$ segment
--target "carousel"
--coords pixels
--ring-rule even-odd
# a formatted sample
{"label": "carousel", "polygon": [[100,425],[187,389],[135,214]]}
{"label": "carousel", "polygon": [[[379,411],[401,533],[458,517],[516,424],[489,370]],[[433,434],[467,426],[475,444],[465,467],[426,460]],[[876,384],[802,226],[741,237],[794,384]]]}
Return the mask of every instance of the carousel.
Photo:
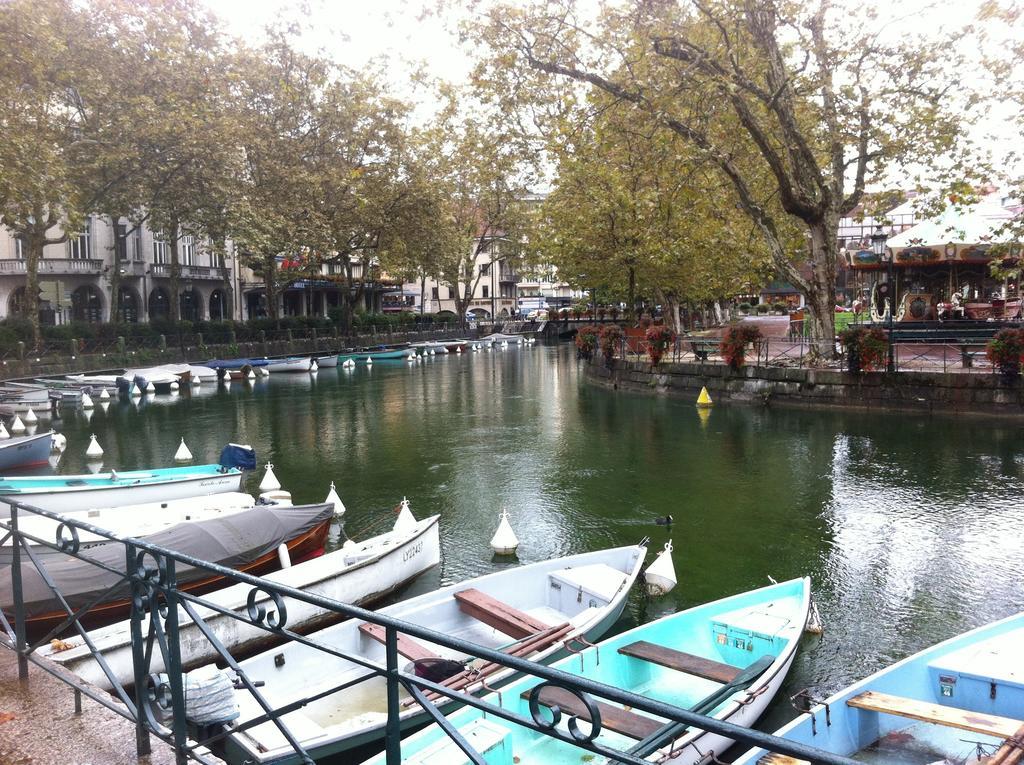
{"label": "carousel", "polygon": [[1019,257],[1019,247],[1002,229],[1016,214],[1002,205],[997,197],[986,197],[975,205],[961,209],[949,208],[937,219],[924,221],[888,239],[880,229],[872,238],[871,247],[847,252],[847,262],[856,277],[860,308],[866,299],[871,321],[880,324],[918,322],[973,321],[1015,321],[1021,319],[1022,303],[1019,283],[1015,280],[994,278],[990,266],[995,259],[1011,263]]}

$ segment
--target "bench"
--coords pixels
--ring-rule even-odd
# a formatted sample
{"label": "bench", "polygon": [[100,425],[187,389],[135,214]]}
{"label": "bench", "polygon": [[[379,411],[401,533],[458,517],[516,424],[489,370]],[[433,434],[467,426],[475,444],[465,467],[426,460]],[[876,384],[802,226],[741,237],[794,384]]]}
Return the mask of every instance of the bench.
{"label": "bench", "polygon": [[454,596],[459,605],[460,610],[479,621],[516,639],[521,639],[547,630],[552,626],[525,613],[474,588],[456,592]]}
{"label": "bench", "polygon": [[743,670],[740,668],[644,641],[638,641],[618,648],[618,653],[651,662],[675,670],[725,684],[731,684]]}
{"label": "bench", "polygon": [[691,350],[696,358],[702,361],[707,361],[711,353],[717,352],[720,346],[720,341],[713,339],[709,340],[705,339],[689,339],[687,341],[690,346]]}
{"label": "bench", "polygon": [[940,705],[928,702],[871,691],[867,691],[846,701],[848,706],[869,711],[893,715],[992,736],[1003,739],[1010,738],[1021,728],[1022,722],[1018,720]]}
{"label": "bench", "polygon": [[[397,652],[411,661],[434,658],[440,658],[437,654],[408,636],[400,633],[397,636]],[[359,631],[382,644],[386,644],[386,631],[382,626],[369,623],[364,623],[359,625]]]}
{"label": "bench", "polygon": [[[600,715],[601,727],[636,740],[643,740],[655,734],[664,727],[664,723],[658,719],[650,718],[604,702],[593,700]],[[591,723],[591,718],[588,708],[576,695],[565,689],[552,686],[545,686],[537,697],[540,704],[549,708],[556,706],[564,713]],[[532,689],[521,693],[523,699],[529,698]]]}

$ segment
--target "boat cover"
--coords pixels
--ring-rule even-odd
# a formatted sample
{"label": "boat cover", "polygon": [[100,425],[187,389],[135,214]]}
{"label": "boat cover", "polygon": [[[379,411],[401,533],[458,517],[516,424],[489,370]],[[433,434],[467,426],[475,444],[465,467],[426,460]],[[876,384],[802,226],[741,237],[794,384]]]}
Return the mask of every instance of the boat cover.
{"label": "boat cover", "polygon": [[[334,516],[334,504],[295,506],[259,506],[202,523],[185,522],[144,537],[144,541],[207,561],[233,568],[240,568],[275,550],[282,544],[309,531]],[[113,601],[127,598],[130,592],[128,582],[118,582],[120,576],[81,559],[63,555],[49,555],[41,558],[48,574],[73,608],[85,605],[102,592],[114,587],[102,600]],[[60,608],[35,565],[24,556],[21,567],[26,614],[30,617],[54,611]],[[125,548],[122,544],[114,543],[87,548],[78,553],[84,558],[98,562],[119,572],[125,572]],[[0,567],[0,607],[12,615],[13,594],[11,578],[13,566]],[[176,565],[177,581],[183,583],[208,576],[209,572],[180,563]],[[151,558],[147,557],[146,566],[156,566]]]}
{"label": "boat cover", "polygon": [[243,470],[252,471],[256,469],[256,454],[254,449],[248,445],[230,443],[222,449],[219,460],[219,464],[226,468],[237,468]]}

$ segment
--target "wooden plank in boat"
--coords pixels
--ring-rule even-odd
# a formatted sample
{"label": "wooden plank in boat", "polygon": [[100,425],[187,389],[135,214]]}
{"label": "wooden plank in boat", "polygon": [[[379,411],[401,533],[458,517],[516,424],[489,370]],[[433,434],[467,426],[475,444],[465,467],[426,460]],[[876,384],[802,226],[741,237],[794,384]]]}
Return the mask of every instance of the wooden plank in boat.
{"label": "wooden plank in boat", "polygon": [[546,630],[551,626],[493,597],[474,588],[470,588],[455,593],[454,596],[463,612],[476,619],[518,640]]}
{"label": "wooden plank in boat", "polygon": [[768,753],[758,759],[757,765],[810,765],[809,761],[802,760],[777,753]]}
{"label": "wooden plank in boat", "polygon": [[[595,699],[594,702],[600,714],[602,729],[607,729],[637,740],[641,740],[659,731],[665,723],[661,720],[650,718]],[[590,722],[590,714],[585,704],[576,696],[568,690],[551,686],[541,689],[539,700],[544,706],[551,707],[557,705],[564,714],[575,716],[584,721]],[[532,691],[522,692],[522,698],[528,698]]]}
{"label": "wooden plank in boat", "polygon": [[847,705],[856,708],[914,719],[925,722],[994,736],[1005,739],[1013,736],[1022,725],[1021,721],[994,715],[985,714],[877,692],[869,691],[860,694],[848,700]]}
{"label": "wooden plank in boat", "polygon": [[[397,652],[412,661],[431,658],[438,658],[437,654],[408,636],[398,633],[397,638]],[[369,623],[363,623],[358,627],[361,632],[382,644],[386,644],[386,631],[382,626]]]}
{"label": "wooden plank in boat", "polygon": [[741,672],[740,668],[644,641],[638,641],[618,648],[618,653],[661,665],[671,669],[725,684],[731,683]]}

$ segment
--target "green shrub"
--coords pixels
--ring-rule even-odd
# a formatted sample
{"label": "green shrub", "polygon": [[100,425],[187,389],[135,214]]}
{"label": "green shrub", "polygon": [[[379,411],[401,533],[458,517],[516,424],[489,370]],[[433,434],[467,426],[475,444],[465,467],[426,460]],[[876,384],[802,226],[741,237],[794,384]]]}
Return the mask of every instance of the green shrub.
{"label": "green shrub", "polygon": [[737,308],[740,312],[745,313],[749,313],[752,307],[749,302],[742,302],[738,304]]}
{"label": "green shrub", "polygon": [[769,304],[765,303],[761,303],[756,306],[756,312],[759,314],[764,315],[769,313],[771,309]]}
{"label": "green shrub", "polygon": [[787,303],[783,302],[774,302],[772,306],[773,311],[780,314],[784,314],[788,313],[788,307]]}

